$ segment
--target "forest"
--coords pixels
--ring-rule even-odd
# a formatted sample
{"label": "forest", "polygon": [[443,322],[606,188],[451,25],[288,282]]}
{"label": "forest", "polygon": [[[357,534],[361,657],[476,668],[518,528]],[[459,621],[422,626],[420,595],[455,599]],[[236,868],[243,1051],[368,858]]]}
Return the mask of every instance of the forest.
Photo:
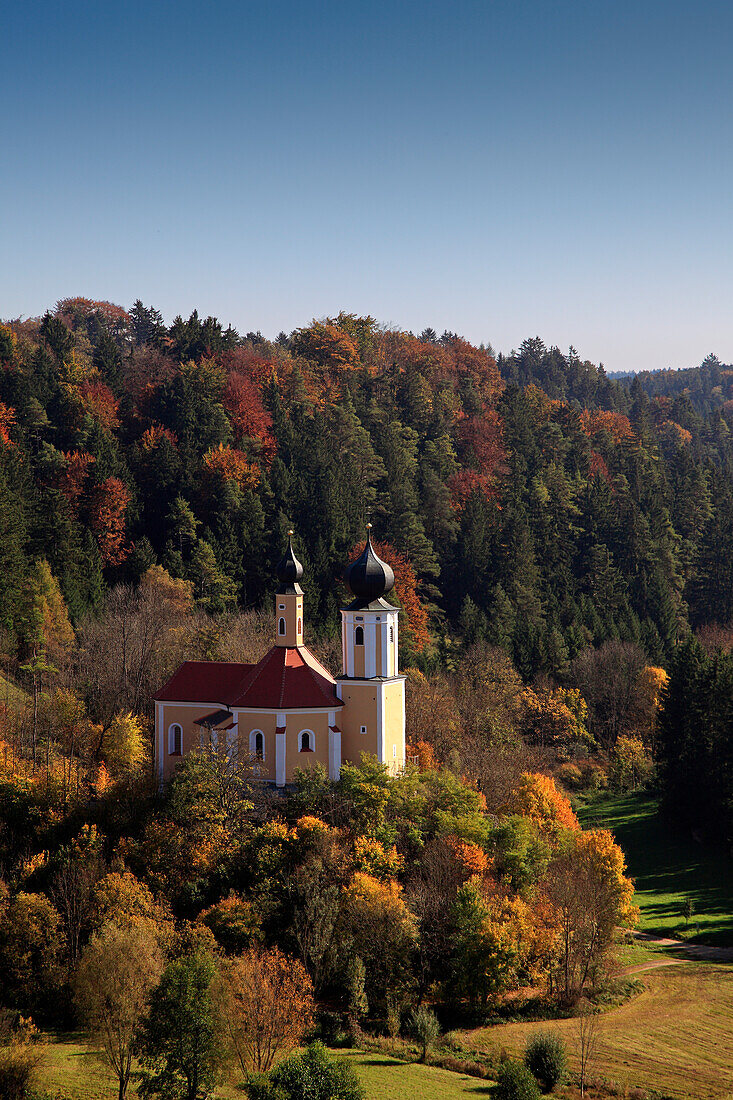
{"label": "forest", "polygon": [[[167,326],[155,307],[69,298],[40,318],[0,323],[0,1002],[17,1050],[33,1047],[25,1032],[84,1023],[102,1036],[110,1003],[125,989],[125,1041],[110,1058],[124,1098],[136,1056],[143,1096],[207,1095],[227,1059],[244,1075],[273,1071],[277,1058],[313,1033],[332,1046],[340,1036],[411,1030],[427,1045],[443,1029],[502,1013],[506,995],[531,987],[548,1011],[568,1011],[619,986],[614,954],[619,928],[633,928],[637,914],[622,852],[606,829],[581,829],[571,801],[580,793],[657,784],[674,818],[719,844],[733,837],[733,370],[709,356],[699,368],[612,380],[601,367],[530,337],[508,356],[428,328],[417,336],[344,312],[271,340],[194,313]],[[271,644],[274,569],[291,526],[305,574],[307,644],[335,669],[343,568],[362,543],[369,520],[379,552],[393,566],[403,618],[400,661],[407,676],[408,769],[395,779],[368,757],[346,767],[338,784],[313,768],[283,795],[258,787],[249,762],[193,753],[164,793],[152,783],[152,695],[183,659],[256,661]],[[193,1055],[175,1048],[173,1023],[185,1009],[207,1038]],[[251,1097],[284,1095],[282,1079],[250,1078]],[[102,970],[119,983],[101,1004],[91,979]],[[194,1018],[190,990],[209,1015]]]}

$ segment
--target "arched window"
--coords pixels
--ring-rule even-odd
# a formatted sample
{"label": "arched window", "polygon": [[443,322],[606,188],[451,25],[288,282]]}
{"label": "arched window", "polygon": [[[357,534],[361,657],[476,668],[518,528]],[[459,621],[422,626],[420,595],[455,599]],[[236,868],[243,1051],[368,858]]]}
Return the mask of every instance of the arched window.
{"label": "arched window", "polygon": [[312,730],[302,730],[299,734],[298,740],[299,746],[299,752],[311,752],[315,751],[315,736]]}
{"label": "arched window", "polygon": [[392,644],[394,641],[394,629],[391,625],[390,628],[390,634],[389,639]]}
{"label": "arched window", "polygon": [[280,617],[278,624],[278,634],[282,636],[286,634],[286,625],[284,617]]}
{"label": "arched window", "polygon": [[298,617],[297,626],[297,631],[298,635],[302,635],[302,619]]}
{"label": "arched window", "polygon": [[264,733],[260,730],[252,730],[249,737],[250,747],[250,755],[259,761],[264,761]]}
{"label": "arched window", "polygon": [[362,626],[357,626],[355,629],[354,641],[355,645],[360,646],[364,646],[364,630]]}
{"label": "arched window", "polygon": [[365,725],[361,725],[360,728],[360,733],[362,734],[366,734],[367,732],[367,726]]}
{"label": "arched window", "polygon": [[170,724],[168,733],[169,737],[169,755],[174,755],[178,756],[182,755],[182,737],[183,733],[182,728],[178,723]]}

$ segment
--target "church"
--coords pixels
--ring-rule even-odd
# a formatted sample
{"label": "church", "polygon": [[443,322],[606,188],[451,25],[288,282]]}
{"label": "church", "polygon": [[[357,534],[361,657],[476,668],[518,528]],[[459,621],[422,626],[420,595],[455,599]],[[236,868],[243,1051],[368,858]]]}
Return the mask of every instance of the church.
{"label": "church", "polygon": [[341,612],[342,670],[335,679],[304,645],[304,615],[301,564],[295,556],[290,531],[287,551],[277,567],[278,586],[275,597],[275,643],[257,664],[188,661],[181,665],[155,697],[155,746],[157,774],[162,787],[171,777],[182,758],[191,751],[211,748],[227,752],[232,759],[251,761],[256,776],[281,788],[292,781],[295,770],[322,763],[331,779],[338,780],[342,762],[358,762],[362,753],[374,755],[395,774],[405,766],[405,680],[398,668],[399,610],[384,598],[394,587],[394,572],[374,551],[369,523],[365,550],[346,569],[344,579],[354,598]]}

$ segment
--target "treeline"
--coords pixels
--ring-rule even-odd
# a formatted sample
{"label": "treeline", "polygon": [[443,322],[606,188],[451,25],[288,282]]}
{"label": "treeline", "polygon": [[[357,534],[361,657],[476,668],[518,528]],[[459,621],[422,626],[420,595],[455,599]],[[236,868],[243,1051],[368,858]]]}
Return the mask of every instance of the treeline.
{"label": "treeline", "polygon": [[733,396],[733,366],[721,363],[715,354],[709,354],[699,367],[676,370],[642,371],[637,374],[624,377],[623,384],[632,386],[635,378],[649,396],[653,398],[667,398],[671,401],[682,398],[687,400],[699,417],[705,417],[720,410],[730,413]]}
{"label": "treeline", "polygon": [[453,661],[456,646],[483,640],[504,648],[525,678],[544,673],[559,677],[584,648],[614,639],[640,645],[653,664],[665,660],[690,629],[708,621],[727,622],[733,613],[733,577],[726,547],[733,528],[730,413],[725,404],[703,418],[686,393],[649,397],[638,380],[629,390],[571,351],[566,355],[535,338],[498,360],[452,333],[415,335],[381,328],[373,319],[344,314],[269,341],[254,331],[242,336],[213,318],[177,318],[170,327],[139,301],[128,311],[108,303],[68,298],[39,320],[7,322],[0,330],[0,599],[9,655],[25,662],[34,648],[36,571],[47,568],[75,627],[98,609],[110,584],[137,581],[153,564],[192,583],[199,606],[213,612],[265,604],[286,528],[293,525],[306,571],[308,621],[317,634],[335,631],[341,594],[335,580],[369,520],[402,577],[399,595],[411,608],[405,658],[428,666]]}

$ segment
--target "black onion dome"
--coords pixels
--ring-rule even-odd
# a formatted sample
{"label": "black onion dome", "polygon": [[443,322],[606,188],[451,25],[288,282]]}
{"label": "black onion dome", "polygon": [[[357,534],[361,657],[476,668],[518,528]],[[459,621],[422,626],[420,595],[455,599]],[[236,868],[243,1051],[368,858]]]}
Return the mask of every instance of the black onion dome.
{"label": "black onion dome", "polygon": [[361,555],[346,568],[344,575],[344,581],[360,604],[368,604],[392,590],[395,580],[392,568],[378,557],[371,544],[371,524],[367,524],[367,542]]}
{"label": "black onion dome", "polygon": [[276,570],[276,574],[281,586],[281,590],[288,591],[297,588],[297,583],[303,576],[303,567],[301,563],[295,556],[292,543],[292,531],[288,531],[288,547],[284,556],[278,564]]}

